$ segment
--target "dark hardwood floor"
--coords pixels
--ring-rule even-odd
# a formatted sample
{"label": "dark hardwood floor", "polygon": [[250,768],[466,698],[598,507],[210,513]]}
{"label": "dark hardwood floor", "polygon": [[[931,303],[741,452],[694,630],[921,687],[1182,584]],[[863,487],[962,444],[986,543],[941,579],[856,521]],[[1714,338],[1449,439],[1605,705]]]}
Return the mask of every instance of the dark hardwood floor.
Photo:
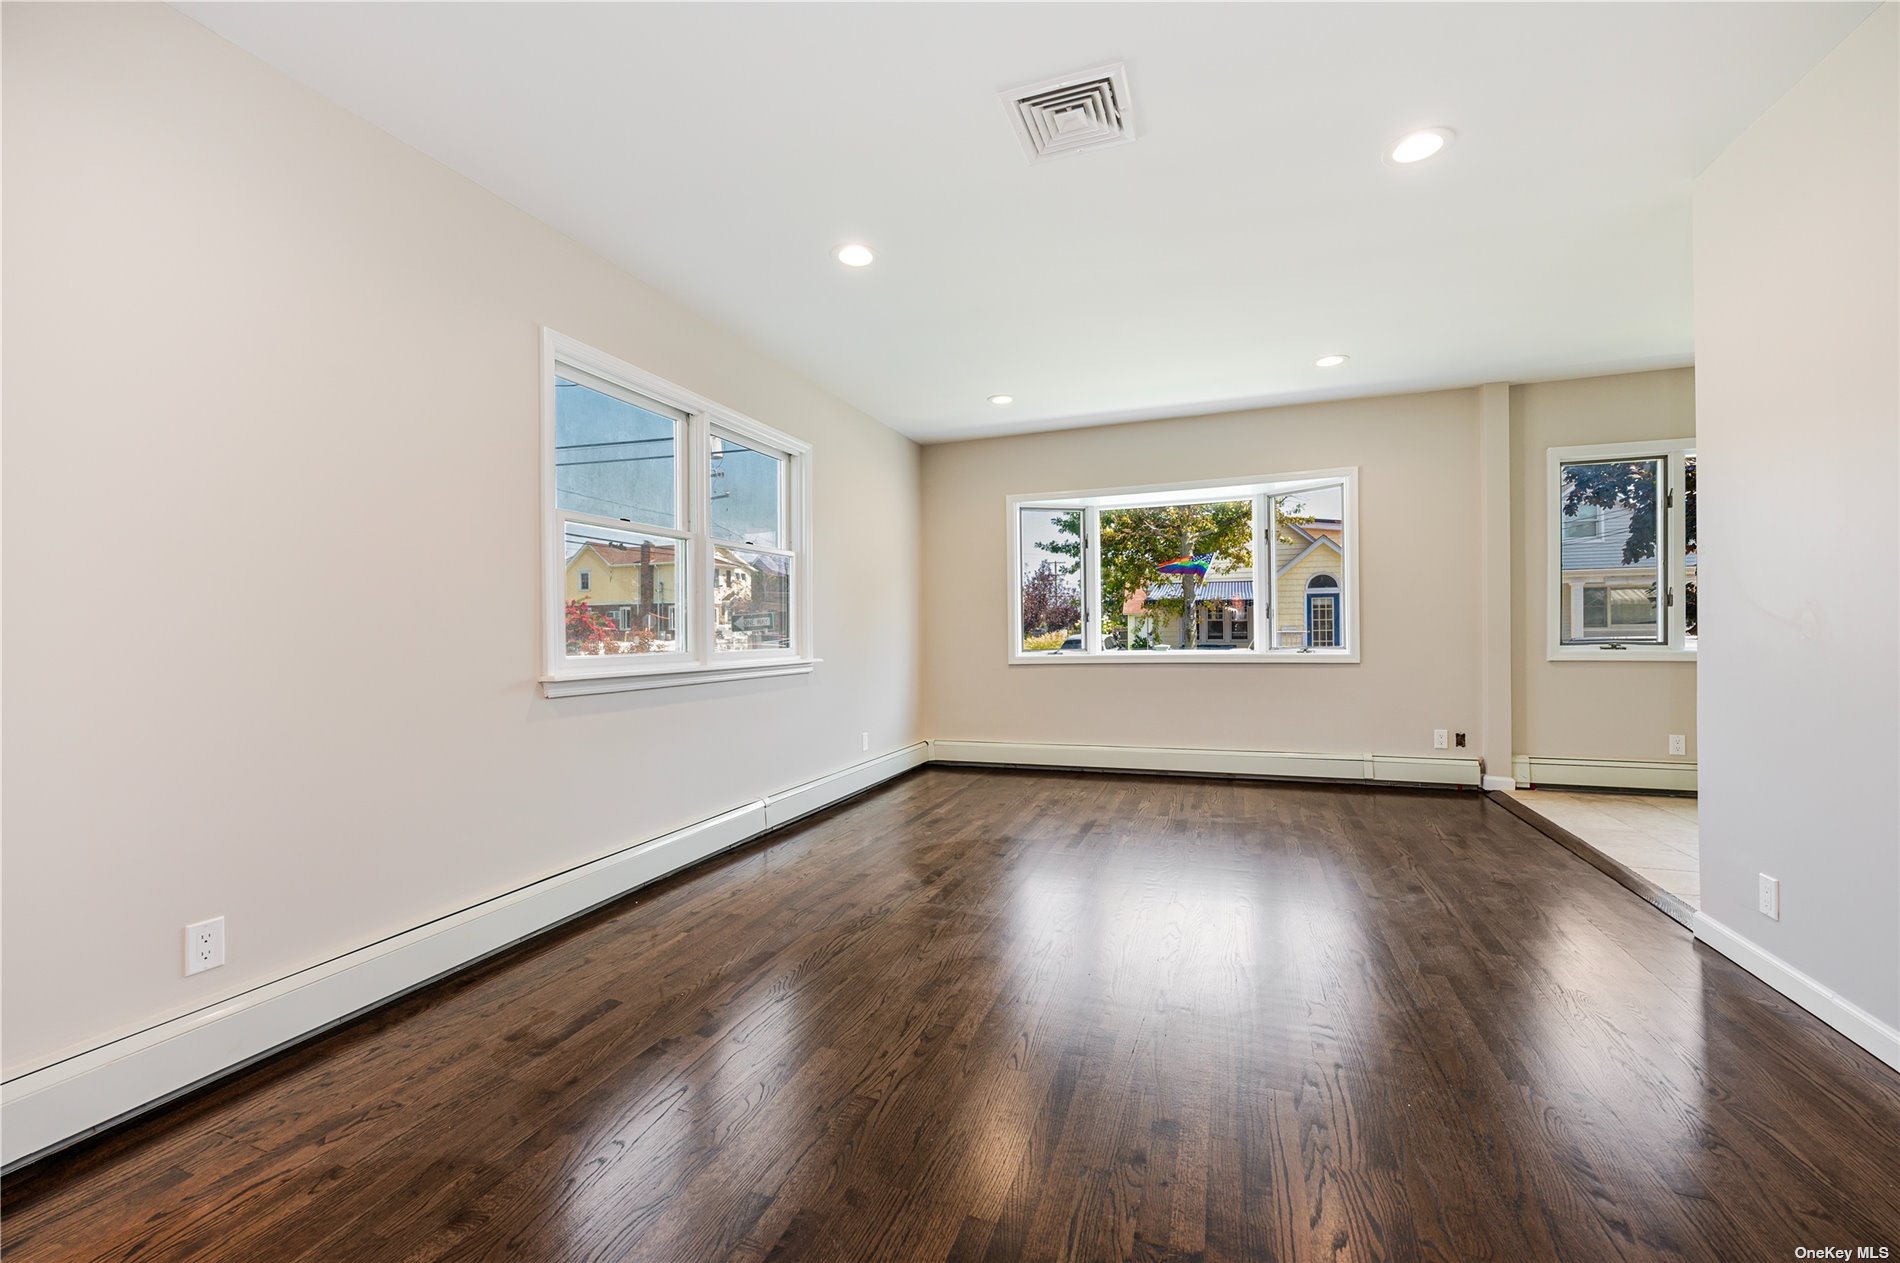
{"label": "dark hardwood floor", "polygon": [[668,882],[5,1183],[6,1261],[55,1260],[851,1260],[1779,1260],[1806,1246],[1900,1246],[1900,1078],[1483,796],[1161,778],[935,768]]}

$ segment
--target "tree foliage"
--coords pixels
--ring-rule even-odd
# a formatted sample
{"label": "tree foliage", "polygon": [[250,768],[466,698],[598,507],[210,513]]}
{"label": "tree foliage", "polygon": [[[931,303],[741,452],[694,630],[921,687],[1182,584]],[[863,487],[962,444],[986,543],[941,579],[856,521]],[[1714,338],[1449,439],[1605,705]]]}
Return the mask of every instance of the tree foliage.
{"label": "tree foliage", "polygon": [[[1565,467],[1562,494],[1563,516],[1574,517],[1581,506],[1588,504],[1605,510],[1622,508],[1631,510],[1630,530],[1624,544],[1622,564],[1630,565],[1656,557],[1657,497],[1658,491],[1657,464],[1651,461],[1638,461],[1569,465]],[[1685,550],[1692,552],[1696,550],[1696,463],[1691,459],[1685,467]]]}
{"label": "tree foliage", "polygon": [[1629,566],[1655,557],[1657,545],[1657,466],[1653,460],[1566,465],[1563,471],[1562,508],[1565,517],[1574,517],[1585,504],[1604,510],[1627,508],[1632,512],[1623,548],[1622,564]]}
{"label": "tree foliage", "polygon": [[565,630],[566,650],[569,655],[601,655],[651,652],[657,638],[651,630],[641,627],[622,631],[613,618],[594,611],[587,601],[569,600],[565,607]]}
{"label": "tree foliage", "polygon": [[1081,620],[1081,595],[1071,578],[1068,567],[1059,567],[1054,560],[1046,560],[1025,578],[1022,587],[1022,628],[1025,639],[1078,627]]}
{"label": "tree foliage", "polygon": [[1051,522],[1059,534],[1051,541],[1039,541],[1037,547],[1043,551],[1066,559],[1075,565],[1079,565],[1082,551],[1082,530],[1083,512],[1078,509],[1051,514]]}
{"label": "tree foliage", "polygon": [[[1191,650],[1198,642],[1199,620],[1194,616],[1202,581],[1194,574],[1164,575],[1159,567],[1177,558],[1209,556],[1212,570],[1242,570],[1252,567],[1252,502],[1243,500],[1105,511],[1100,515],[1102,596],[1105,622],[1119,620],[1131,596],[1142,592],[1145,608],[1180,620],[1179,647]],[[1176,596],[1147,595],[1156,589],[1175,588]]]}

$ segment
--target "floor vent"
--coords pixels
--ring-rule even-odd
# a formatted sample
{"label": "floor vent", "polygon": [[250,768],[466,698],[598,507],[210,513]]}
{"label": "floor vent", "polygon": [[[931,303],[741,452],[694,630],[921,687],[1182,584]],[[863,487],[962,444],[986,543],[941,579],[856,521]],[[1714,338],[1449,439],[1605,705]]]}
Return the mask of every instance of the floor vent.
{"label": "floor vent", "polygon": [[1029,160],[1037,162],[1131,142],[1135,139],[1133,114],[1124,65],[1118,63],[1001,93],[1002,99]]}

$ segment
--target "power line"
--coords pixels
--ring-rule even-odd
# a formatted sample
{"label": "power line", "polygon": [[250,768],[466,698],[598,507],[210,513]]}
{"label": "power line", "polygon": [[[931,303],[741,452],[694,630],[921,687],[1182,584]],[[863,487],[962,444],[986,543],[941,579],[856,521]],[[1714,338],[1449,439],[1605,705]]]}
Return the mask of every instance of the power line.
{"label": "power line", "polygon": [[643,506],[592,494],[570,488],[559,488],[559,496],[574,496],[621,508],[628,509],[641,514],[651,513],[664,517],[670,517],[673,511],[652,506]]}

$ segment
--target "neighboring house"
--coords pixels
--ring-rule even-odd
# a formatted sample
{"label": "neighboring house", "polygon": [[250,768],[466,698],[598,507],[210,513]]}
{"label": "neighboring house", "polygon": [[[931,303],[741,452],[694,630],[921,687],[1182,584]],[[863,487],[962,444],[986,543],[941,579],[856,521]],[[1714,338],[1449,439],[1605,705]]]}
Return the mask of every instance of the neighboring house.
{"label": "neighboring house", "polygon": [[[1564,642],[1631,640],[1659,639],[1658,606],[1659,569],[1655,556],[1631,565],[1622,560],[1634,510],[1582,504],[1574,515],[1561,517],[1561,637]],[[1693,589],[1697,576],[1695,552],[1686,557],[1686,584]]]}
{"label": "neighboring house", "polygon": [[[565,600],[584,603],[595,612],[611,618],[622,631],[649,628],[662,643],[673,640],[679,590],[675,546],[669,543],[644,543],[634,546],[589,540],[566,561]],[[715,547],[715,636],[720,649],[771,647],[788,643],[789,560],[770,553],[746,553],[743,558],[723,547]]]}
{"label": "neighboring house", "polygon": [[[1343,525],[1339,519],[1316,519],[1301,523],[1283,522],[1274,592],[1271,648],[1330,648],[1344,644]],[[1250,570],[1214,571],[1197,588],[1198,648],[1243,648],[1251,643],[1255,613],[1255,575]],[[1180,583],[1150,585],[1141,600],[1124,609],[1133,638],[1180,648],[1186,643],[1179,616],[1143,611],[1149,599],[1181,599]]]}
{"label": "neighboring house", "polygon": [[715,545],[715,642],[720,650],[780,648],[789,647],[790,588],[791,560],[778,554],[748,551],[741,555]]}
{"label": "neighboring house", "polygon": [[661,641],[672,640],[678,591],[675,545],[643,543],[634,547],[590,540],[569,558],[566,569],[566,601],[586,603],[592,610],[612,618],[623,631],[639,627],[650,629]]}

